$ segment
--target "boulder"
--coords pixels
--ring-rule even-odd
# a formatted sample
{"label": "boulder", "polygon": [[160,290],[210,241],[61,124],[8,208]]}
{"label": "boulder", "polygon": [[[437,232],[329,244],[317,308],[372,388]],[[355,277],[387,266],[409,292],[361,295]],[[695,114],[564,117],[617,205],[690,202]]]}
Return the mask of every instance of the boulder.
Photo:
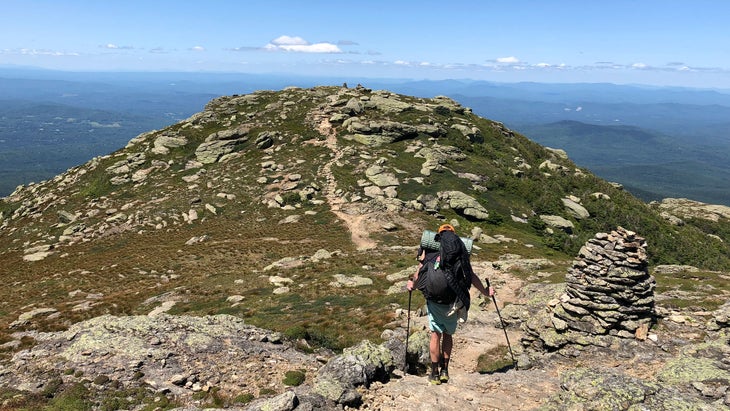
{"label": "boulder", "polygon": [[227,129],[212,133],[207,137],[205,141],[198,146],[195,152],[196,157],[198,161],[204,164],[209,164],[217,162],[224,156],[240,149],[240,146],[248,140],[249,127],[245,126],[240,126],[234,129]]}
{"label": "boulder", "polygon": [[564,231],[570,233],[572,233],[574,226],[572,222],[560,216],[552,215],[541,215],[538,217],[550,227],[556,228]]}
{"label": "boulder", "polygon": [[378,146],[383,144],[387,144],[405,139],[414,137],[418,135],[418,128],[409,124],[386,120],[378,121],[368,121],[364,122],[355,116],[343,122],[343,125],[350,134],[346,137],[369,146]]}
{"label": "boulder", "polygon": [[659,210],[682,219],[691,218],[699,218],[714,221],[726,220],[730,219],[730,207],[723,205],[716,205],[708,204],[683,198],[665,198],[658,205]]}
{"label": "boulder", "polygon": [[353,97],[349,100],[343,108],[343,112],[350,115],[357,115],[361,114],[364,110],[364,106],[358,99]]}
{"label": "boulder", "polygon": [[398,186],[400,183],[397,177],[393,173],[387,172],[382,166],[378,165],[373,165],[366,169],[365,174],[370,181],[374,184],[379,187]]}
{"label": "boulder", "polygon": [[260,133],[256,139],[254,143],[257,148],[261,150],[264,150],[273,146],[274,142],[274,138],[279,134],[275,132],[265,131]]}
{"label": "boulder", "polygon": [[489,212],[474,198],[460,191],[446,191],[444,192],[439,192],[438,195],[440,200],[445,202],[452,209],[458,213],[475,220],[486,220],[489,216]]}
{"label": "boulder", "polygon": [[398,113],[415,109],[415,105],[399,100],[394,94],[375,92],[370,97],[370,98],[365,104],[365,108],[371,108],[379,110],[386,113]]}
{"label": "boulder", "polygon": [[145,163],[146,157],[144,153],[131,153],[123,160],[117,161],[112,165],[106,168],[106,171],[111,174],[124,174],[128,173],[133,170]]}
{"label": "boulder", "polygon": [[217,162],[225,155],[234,152],[241,143],[241,141],[235,140],[224,140],[220,141],[214,141],[201,143],[196,150],[195,154],[198,161],[204,164],[209,164]]}
{"label": "boulder", "polygon": [[471,127],[465,125],[459,124],[454,124],[450,127],[458,131],[472,143],[481,143],[484,141],[483,137],[479,128],[473,126]]}
{"label": "boulder", "polygon": [[355,346],[344,350],[342,354],[333,358],[318,371],[313,388],[313,392],[342,405],[356,407],[360,405],[362,396],[357,387],[369,387],[372,382],[377,381],[384,382],[388,380],[391,372],[395,369],[393,356],[390,350],[382,345],[378,346],[366,340]]}
{"label": "boulder", "polygon": [[369,286],[373,284],[373,280],[369,278],[360,276],[347,276],[343,274],[336,274],[333,276],[335,279],[335,281],[330,283],[330,286],[337,288],[344,286],[349,288],[365,286]]}
{"label": "boulder", "polygon": [[579,220],[585,219],[590,217],[590,214],[584,207],[574,200],[569,198],[563,198],[562,202],[566,209],[566,210],[570,215]]}
{"label": "boulder", "polygon": [[184,136],[178,135],[173,135],[163,134],[156,138],[154,141],[153,147],[151,151],[156,154],[162,155],[166,155],[170,152],[170,148],[174,148],[183,146],[187,144],[188,140]]}

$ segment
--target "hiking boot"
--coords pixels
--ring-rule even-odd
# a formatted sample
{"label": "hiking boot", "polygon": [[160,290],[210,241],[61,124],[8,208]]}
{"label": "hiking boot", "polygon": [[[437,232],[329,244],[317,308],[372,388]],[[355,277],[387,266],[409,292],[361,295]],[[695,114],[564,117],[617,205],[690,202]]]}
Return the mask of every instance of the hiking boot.
{"label": "hiking boot", "polygon": [[431,385],[440,385],[441,383],[441,379],[438,377],[440,376],[433,373],[431,374],[429,374],[428,380]]}
{"label": "hiking boot", "polygon": [[449,380],[448,370],[446,369],[442,369],[440,373],[439,378],[440,382],[445,383],[447,383]]}

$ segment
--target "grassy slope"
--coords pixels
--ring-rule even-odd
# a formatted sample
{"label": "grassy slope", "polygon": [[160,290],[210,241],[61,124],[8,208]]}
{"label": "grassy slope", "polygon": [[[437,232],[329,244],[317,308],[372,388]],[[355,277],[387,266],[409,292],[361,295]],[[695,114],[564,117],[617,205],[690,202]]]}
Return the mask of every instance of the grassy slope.
{"label": "grassy slope", "polygon": [[[306,111],[322,103],[320,98],[294,91],[262,94],[257,104],[237,107],[236,111],[250,113],[257,123],[252,132],[276,129],[282,133],[275,150],[268,154],[247,145],[238,157],[228,162],[206,166],[206,173],[194,184],[184,183],[182,177],[197,172],[183,167],[194,155],[194,143],[163,155],[148,155],[147,164],[159,159],[170,165],[168,172],[156,172],[143,184],[111,187],[105,168],[128,155],[125,150],[103,159],[75,182],[62,188],[50,183],[46,187],[64,197],[64,203],[56,201],[38,215],[13,220],[11,229],[0,232],[0,280],[11,286],[0,289],[0,343],[9,339],[7,325],[22,313],[36,307],[54,307],[62,313],[57,317],[35,319],[29,327],[57,330],[77,321],[105,313],[144,314],[159,304],[161,296],[179,301],[171,312],[198,314],[228,313],[244,317],[247,322],[339,349],[363,338],[377,338],[393,317],[394,307],[406,305],[406,294],[387,295],[384,291],[392,284],[385,276],[414,266],[412,248],[418,243],[420,230],[440,223],[435,217],[412,211],[397,215],[399,230],[374,235],[381,245],[375,253],[355,250],[344,227],[324,205],[302,201],[295,214],[312,211],[296,223],[278,223],[293,213],[261,204],[268,187],[256,182],[257,177],[282,178],[275,172],[261,170],[260,163],[271,159],[285,166],[286,173],[301,173],[304,184],[325,185],[319,166],[330,156],[324,148],[303,143],[321,137],[306,125]],[[717,269],[730,270],[729,246],[710,240],[695,226],[671,227],[640,200],[589,174],[544,175],[536,166],[551,155],[537,144],[518,134],[506,134],[491,121],[466,114],[455,115],[480,126],[485,143],[471,144],[453,129],[438,143],[459,146],[468,156],[466,160],[448,164],[456,172],[471,172],[487,177],[487,192],[478,192],[451,173],[441,173],[425,179],[424,185],[405,183],[398,192],[404,201],[446,189],[459,189],[477,198],[493,214],[488,222],[472,222],[444,209],[445,218],[458,218],[465,233],[477,225],[490,234],[503,234],[519,242],[484,246],[473,258],[490,261],[505,253],[555,259],[563,269],[587,238],[620,225],[647,236],[652,264],[682,263]],[[22,250],[31,244],[51,241],[64,230],[57,223],[59,210],[87,210],[95,201],[116,209],[132,203],[131,212],[156,215],[170,223],[166,228],[128,231],[64,247],[56,254],[36,263],[21,262]],[[414,176],[421,162],[403,153],[406,141],[373,149],[341,139],[341,149],[349,145],[355,153],[333,168],[344,192],[356,192],[361,155],[388,158],[388,165]],[[514,223],[509,215],[564,214],[560,199],[569,194],[581,197],[593,218],[576,222],[575,236],[559,233],[547,235],[537,219],[531,217],[530,224]],[[171,126],[167,131],[179,130],[193,142],[201,142],[211,132],[234,126],[250,117],[215,111],[216,102],[210,104],[217,116],[199,129]],[[336,257],[316,263],[306,262],[292,269],[264,269],[284,257],[310,257],[318,249],[340,252]],[[373,279],[374,286],[332,289],[330,285],[335,274],[358,275]],[[184,224],[179,216],[196,204],[215,204],[217,214],[203,213],[200,223]],[[274,115],[277,110],[266,108],[283,98],[300,99],[284,120]],[[72,310],[84,298],[71,296],[75,290],[102,295],[87,312]],[[268,276],[281,275],[292,279],[291,293],[276,295]],[[399,121],[424,119],[452,121],[435,114],[405,112]],[[513,176],[516,156],[535,166],[520,178]],[[20,206],[16,203],[0,202],[0,209],[6,217]],[[599,191],[610,195],[611,201],[592,200],[590,194]],[[241,304],[234,306],[225,300],[231,294],[245,297]],[[188,239],[206,235],[209,240],[186,247]],[[220,192],[235,194],[235,201],[224,201],[215,195]],[[429,145],[428,135],[416,138]],[[576,165],[562,161],[572,171]]]}

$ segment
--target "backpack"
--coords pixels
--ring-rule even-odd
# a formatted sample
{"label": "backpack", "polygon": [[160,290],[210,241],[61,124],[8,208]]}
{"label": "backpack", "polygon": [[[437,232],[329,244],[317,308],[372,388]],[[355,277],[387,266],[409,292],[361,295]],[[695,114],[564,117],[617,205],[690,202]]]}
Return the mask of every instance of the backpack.
{"label": "backpack", "polygon": [[470,261],[469,254],[463,241],[453,231],[443,231],[439,236],[438,240],[440,244],[439,250],[440,264],[449,287],[455,295],[460,305],[468,312],[470,305],[470,299],[469,290],[471,286],[473,271]]}
{"label": "backpack", "polygon": [[428,258],[424,259],[423,265],[419,271],[418,278],[415,288],[421,291],[425,299],[441,304],[452,304],[456,299],[456,294],[450,287],[443,268],[440,265],[439,259],[433,258]]}

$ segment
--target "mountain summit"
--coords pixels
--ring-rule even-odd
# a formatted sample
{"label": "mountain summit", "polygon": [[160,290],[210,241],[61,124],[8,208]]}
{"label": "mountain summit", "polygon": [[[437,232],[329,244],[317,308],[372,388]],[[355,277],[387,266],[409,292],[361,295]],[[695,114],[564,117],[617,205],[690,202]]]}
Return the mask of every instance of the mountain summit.
{"label": "mountain summit", "polygon": [[[308,351],[324,348],[338,351],[365,339],[381,339],[382,330],[400,327],[405,300],[402,285],[415,268],[413,259],[423,231],[446,221],[456,226],[459,234],[474,239],[473,262],[484,269],[502,266],[493,260],[511,261],[527,282],[539,271],[539,278],[561,281],[574,255],[597,233],[625,227],[647,238],[649,266],[683,263],[707,270],[730,270],[730,249],[723,229],[686,219],[682,223],[573,164],[563,151],[543,147],[495,122],[472,114],[471,110],[446,97],[419,98],[345,85],[341,87],[290,88],[215,98],[201,112],[177,124],[137,136],[122,149],[69,170],[51,180],[20,187],[0,202],[0,279],[7,284],[0,296],[0,343],[13,353],[33,344],[32,332],[56,332],[101,316],[155,315],[233,315],[252,325],[281,333],[278,337],[260,331],[268,341],[284,336]],[[169,319],[171,329],[191,327]],[[149,325],[146,332],[165,333]],[[214,320],[229,327],[232,320]]]}

